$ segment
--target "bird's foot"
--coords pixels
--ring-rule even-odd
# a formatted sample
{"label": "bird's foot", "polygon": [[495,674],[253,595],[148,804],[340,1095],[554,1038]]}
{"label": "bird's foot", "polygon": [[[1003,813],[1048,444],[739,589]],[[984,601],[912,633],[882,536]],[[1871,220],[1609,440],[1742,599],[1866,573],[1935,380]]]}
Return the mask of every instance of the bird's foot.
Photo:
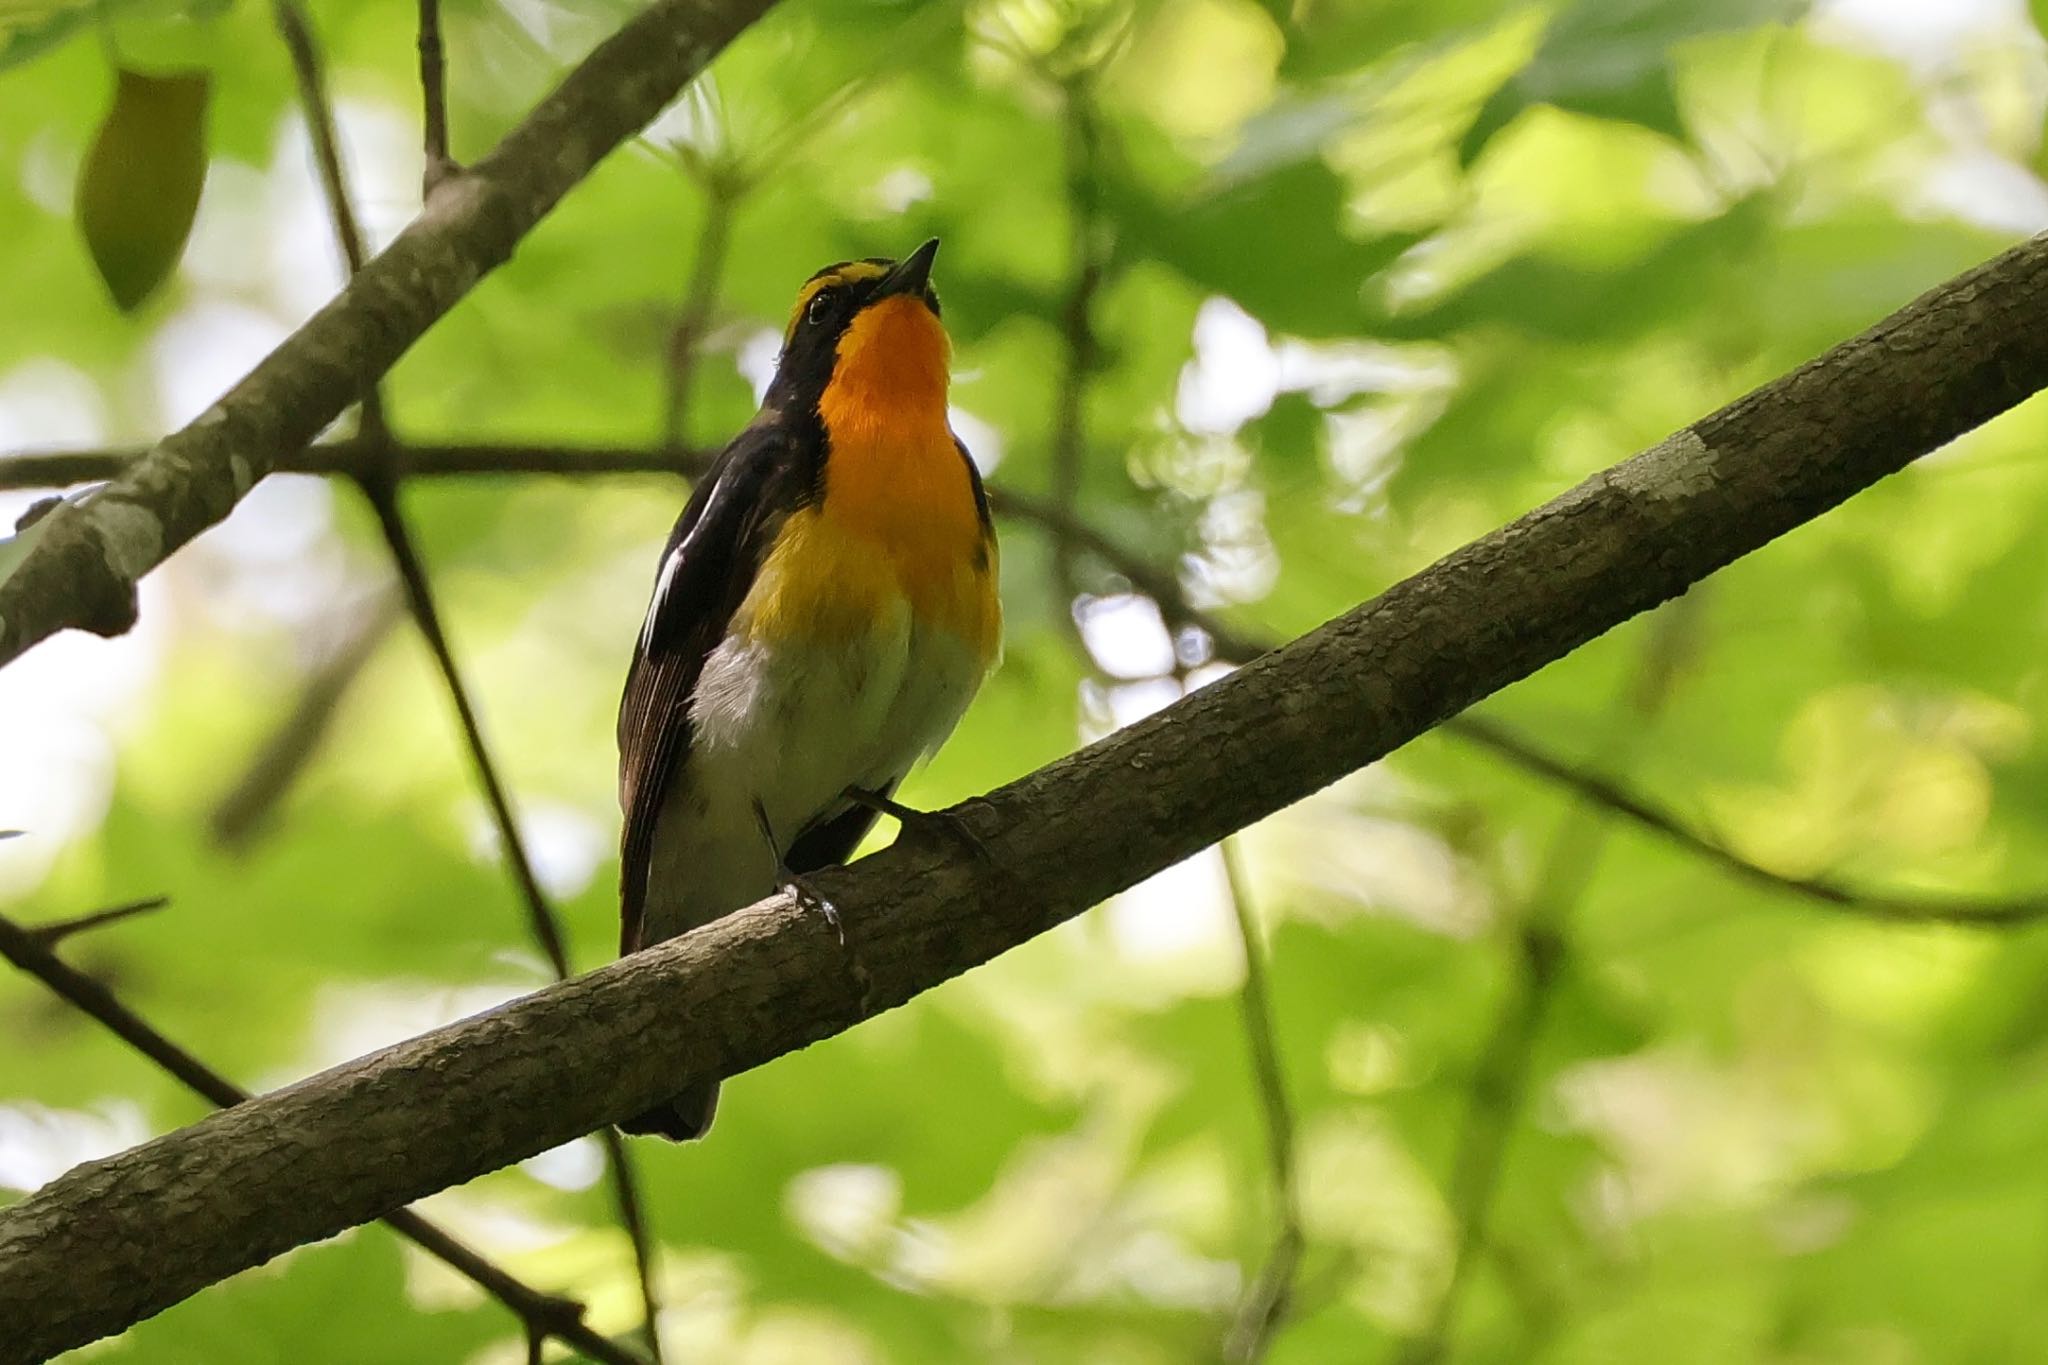
{"label": "bird's foot", "polygon": [[858,1012],[863,1018],[871,1012],[874,989],[873,978],[856,950],[849,944],[840,913],[832,901],[820,892],[803,876],[792,871],[777,858],[778,878],[783,889],[791,895],[800,909],[820,914],[835,934],[849,974],[859,994]]}
{"label": "bird's foot", "polygon": [[845,799],[855,804],[888,816],[896,821],[901,829],[917,840],[950,842],[962,847],[978,861],[993,866],[995,859],[988,846],[960,815],[950,810],[928,811],[907,806],[882,793],[851,785],[845,792]]}
{"label": "bird's foot", "polygon": [[847,942],[842,919],[836,906],[804,877],[792,871],[778,859],[777,877],[781,887],[791,895],[800,909],[820,914],[832,929],[841,947],[846,948]]}
{"label": "bird's foot", "polygon": [[754,803],[754,811],[761,833],[773,860],[776,880],[779,887],[789,892],[800,908],[820,913],[833,930],[842,948],[848,946],[843,923],[836,906],[813,886],[804,876],[792,870],[784,859],[780,845],[776,841],[770,820],[762,803],[757,799]]}

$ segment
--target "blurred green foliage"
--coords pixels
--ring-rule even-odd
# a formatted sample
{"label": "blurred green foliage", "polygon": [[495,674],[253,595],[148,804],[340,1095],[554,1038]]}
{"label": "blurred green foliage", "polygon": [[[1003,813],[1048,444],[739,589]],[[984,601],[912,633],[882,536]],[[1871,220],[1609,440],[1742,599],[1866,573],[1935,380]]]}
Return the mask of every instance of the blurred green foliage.
{"label": "blurred green foliage", "polygon": [[[407,439],[650,444],[661,428],[667,344],[707,212],[732,217],[685,430],[704,443],[735,430],[794,285],[818,265],[938,236],[964,432],[1000,485],[1049,487],[1078,173],[1107,241],[1077,514],[1162,564],[1237,625],[1275,637],[1306,628],[1861,327],[2048,218],[2039,167],[2048,70],[2039,36],[1997,5],[1424,0],[785,0],[639,143],[615,156],[405,359],[386,390]],[[2039,931],[1887,926],[1741,883],[1449,738],[1434,737],[1243,836],[1255,912],[1270,936],[1278,1041],[1294,1101],[1306,1254],[1271,1361],[1383,1360],[1437,1318],[1470,1202],[1452,1192],[1461,1133],[1487,1106],[1489,1041],[1530,990],[1519,931],[1539,903],[1565,946],[1527,1043],[1527,1099],[1508,1117],[1489,1224],[1443,1343],[1450,1361],[1983,1362],[2034,1358],[2047,1268],[2048,944]],[[1210,1360],[1276,1233],[1265,1135],[1236,999],[1243,959],[1212,855],[846,1036],[737,1080],[708,1143],[643,1149],[674,1359],[750,1362]],[[0,674],[0,827],[0,901],[25,920],[166,892],[173,906],[68,949],[174,1037],[249,1085],[273,1085],[544,981],[427,656],[403,629],[375,650],[287,799],[239,851],[211,839],[208,815],[387,572],[372,522],[343,487],[281,478],[153,580],[136,637],[55,644]],[[1545,746],[1628,779],[1767,868],[1957,897],[2048,886],[2047,470],[2032,404],[1717,577],[1666,630],[1626,626],[1491,704]],[[138,443],[188,418],[339,283],[285,56],[263,4],[0,2],[0,449]],[[406,490],[460,651],[583,965],[613,948],[613,704],[679,486],[663,480],[475,478]],[[447,1272],[373,1228],[297,1253],[182,1305],[96,1354],[103,1361],[520,1360],[515,1326]],[[1082,642],[1042,527],[1005,523],[1006,665],[909,798],[936,805],[1011,779],[1182,687],[1163,627],[1089,564]],[[131,317],[111,307],[71,216],[74,189],[120,70],[210,69],[206,187],[180,271]],[[29,981],[0,975],[0,1182],[25,1189],[67,1163],[192,1119],[201,1106]],[[429,1210],[535,1283],[583,1298],[606,1331],[634,1324],[630,1263],[587,1142],[431,1200]],[[364,218],[381,241],[417,208],[412,3],[314,3]],[[627,10],[613,0],[450,0],[454,154],[477,156]],[[1078,170],[1065,133],[1078,100],[1100,137]],[[1670,671],[1661,706],[1637,697],[1649,669]]]}

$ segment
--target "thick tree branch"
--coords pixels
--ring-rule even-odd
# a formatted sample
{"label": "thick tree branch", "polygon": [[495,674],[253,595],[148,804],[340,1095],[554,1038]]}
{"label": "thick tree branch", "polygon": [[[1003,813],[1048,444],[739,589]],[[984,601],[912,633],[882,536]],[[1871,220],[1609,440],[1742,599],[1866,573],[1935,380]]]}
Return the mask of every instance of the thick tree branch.
{"label": "thick tree branch", "polygon": [[[115,915],[165,904],[160,898],[96,915],[25,929],[0,915],[0,956],[45,985],[51,992],[96,1021],[203,1098],[224,1108],[248,1101],[249,1094],[151,1026],[97,980],[65,964],[52,949],[67,932],[109,923]],[[411,1209],[397,1209],[383,1216],[385,1224],[478,1285],[519,1317],[531,1341],[554,1335],[591,1359],[613,1365],[643,1365],[640,1357],[587,1326],[579,1303],[534,1289]]]}
{"label": "thick tree branch", "polygon": [[[1842,911],[1882,920],[2004,927],[2048,919],[2048,893],[1984,896],[1897,893],[1855,886],[1835,879],[1784,874],[1754,863],[1661,802],[1558,755],[1493,718],[1467,714],[1448,719],[1438,731],[1488,752],[1579,799],[1594,801],[1679,848],[1757,886]],[[685,475],[700,474],[710,458],[698,450],[669,451],[636,446],[570,446],[541,443],[461,443],[412,446],[402,453],[407,477]],[[1223,659],[1245,662],[1278,647],[1279,642],[1193,605],[1172,571],[1108,537],[1084,518],[1065,515],[1049,499],[1000,485],[987,490],[997,515],[1030,522],[1092,555],[1137,591],[1159,603],[1169,622],[1195,626],[1208,635]],[[33,452],[0,458],[0,490],[64,486],[117,476],[145,453],[134,447],[114,450]],[[302,449],[277,463],[278,472],[350,475],[372,456],[365,441],[341,440]]]}
{"label": "thick tree branch", "polygon": [[223,518],[282,455],[306,444],[377,379],[489,270],[508,258],[520,239],[615,146],[647,123],[714,54],[768,7],[772,0],[656,0],[591,54],[489,156],[435,188],[420,217],[328,304],[205,413],[82,503],[55,508],[36,547],[0,585],[0,664],[60,629],[75,627],[116,635],[133,624],[135,583],[178,547]]}
{"label": "thick tree branch", "polygon": [[680,938],[70,1172],[0,1214],[0,1365],[29,1361],[118,1330],[233,1272],[634,1113],[696,1078],[734,1074],[831,1035],[966,970],[1376,759],[1454,714],[1822,512],[2048,384],[2048,243],[2030,242],[1932,292],[1879,326],[1457,552],[1335,621],[1091,747],[955,810],[987,847],[979,859],[945,838],[907,840],[851,868],[816,874],[815,889],[839,906],[861,975],[824,919],[781,895]]}

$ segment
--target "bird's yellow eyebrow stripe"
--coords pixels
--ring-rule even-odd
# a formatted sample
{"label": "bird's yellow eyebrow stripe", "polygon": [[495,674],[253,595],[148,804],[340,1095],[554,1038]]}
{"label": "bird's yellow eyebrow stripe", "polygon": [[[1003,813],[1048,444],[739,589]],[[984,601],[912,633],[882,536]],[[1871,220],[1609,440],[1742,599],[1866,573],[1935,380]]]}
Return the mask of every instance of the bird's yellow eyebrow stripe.
{"label": "bird's yellow eyebrow stripe", "polygon": [[807,281],[800,291],[785,330],[785,341],[790,336],[814,297],[823,289],[837,285],[872,280],[887,273],[889,266],[865,260],[857,260],[823,270]]}

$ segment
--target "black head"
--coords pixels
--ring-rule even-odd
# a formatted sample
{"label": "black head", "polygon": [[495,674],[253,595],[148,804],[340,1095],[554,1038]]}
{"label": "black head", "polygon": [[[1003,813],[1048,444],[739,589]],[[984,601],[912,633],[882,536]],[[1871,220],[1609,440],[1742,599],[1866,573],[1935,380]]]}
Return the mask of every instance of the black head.
{"label": "black head", "polygon": [[770,405],[814,409],[840,359],[841,342],[861,312],[887,299],[906,296],[921,300],[935,319],[940,313],[940,302],[930,283],[930,273],[940,242],[932,238],[900,261],[876,257],[837,263],[815,273],[801,288],[790,318],[769,396]]}

